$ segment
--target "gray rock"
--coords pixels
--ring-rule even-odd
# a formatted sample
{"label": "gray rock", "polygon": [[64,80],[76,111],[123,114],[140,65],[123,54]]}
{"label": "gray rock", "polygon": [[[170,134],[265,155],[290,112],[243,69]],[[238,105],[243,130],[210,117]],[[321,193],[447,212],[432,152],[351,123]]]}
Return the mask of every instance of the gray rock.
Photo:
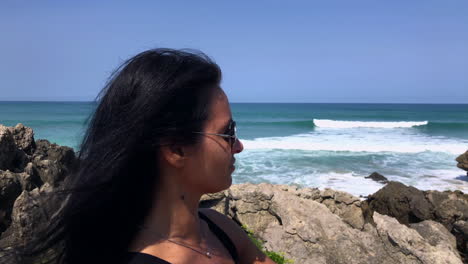
{"label": "gray rock", "polygon": [[35,148],[34,133],[32,129],[33,128],[26,127],[22,124],[20,123],[15,126],[16,127],[9,128],[12,134],[14,141],[18,148],[26,153],[26,154],[31,155],[33,152]]}
{"label": "gray rock", "polygon": [[[378,232],[381,237],[387,238],[390,243],[402,253],[409,257],[413,263],[462,263],[462,262],[458,253],[454,248],[450,247],[451,240],[450,236],[448,241],[441,236],[439,231],[437,235],[439,240],[434,246],[429,241],[424,239],[417,231],[413,229],[400,224],[396,219],[391,217],[374,213],[374,220]],[[432,230],[437,232],[437,226]]]}
{"label": "gray rock", "polygon": [[64,199],[62,197],[51,195],[54,190],[54,188],[47,183],[42,186],[31,191],[23,191],[14,203],[12,214],[11,216],[12,222],[8,229],[2,234],[0,241],[0,247],[7,247],[22,241],[28,241],[32,236],[33,238],[35,232],[44,228],[48,225],[52,218],[54,213],[60,208]]}
{"label": "gray rock", "polygon": [[413,187],[405,185],[401,183],[392,181],[368,198],[367,202],[372,210],[380,213],[381,214],[392,216],[398,219],[402,223],[407,225],[410,223],[416,223],[424,220],[428,220],[432,219],[433,206],[425,197],[423,192]]}
{"label": "gray rock", "polygon": [[[468,196],[459,191],[447,191],[443,192],[433,191],[427,191],[425,194],[427,199],[434,207],[433,220],[442,223],[456,238],[458,248],[463,254],[463,256],[468,256],[468,249],[467,245],[468,237],[468,228],[466,224],[468,220]],[[467,258],[465,262],[468,262]]]}
{"label": "gray rock", "polygon": [[387,178],[384,176],[376,172],[374,172],[368,176],[365,177],[365,178],[374,180],[375,181],[380,183],[387,184],[389,182]]}
{"label": "gray rock", "polygon": [[16,151],[16,146],[14,143],[14,141],[10,131],[7,127],[0,125],[0,169],[6,170],[6,169],[10,168],[14,158],[14,154]]}
{"label": "gray rock", "polygon": [[[394,217],[401,223],[408,225],[412,223],[418,223],[425,220],[432,220],[440,223],[456,237],[458,251],[459,249],[463,256],[468,256],[468,249],[467,245],[468,237],[468,228],[464,225],[468,219],[468,196],[460,191],[447,191],[443,192],[435,191],[420,191],[413,187],[409,187],[397,182],[391,182],[374,194],[370,196],[366,202],[371,213],[376,212]],[[457,227],[454,223],[458,223]]]}
{"label": "gray rock", "polygon": [[224,192],[220,192],[218,193],[210,194],[206,194],[201,197],[200,202],[200,207],[203,208],[212,208],[224,214],[228,214],[228,209],[227,205],[228,205],[226,198],[227,196]]}
{"label": "gray rock", "polygon": [[75,154],[72,148],[57,145],[53,144],[46,140],[38,140],[36,143],[36,149],[32,157],[32,163],[33,165],[32,170],[39,175],[40,179],[45,183],[49,183],[50,185],[55,186],[64,179],[66,175],[68,175],[76,164],[76,159]]}
{"label": "gray rock", "polygon": [[22,189],[21,185],[17,178],[15,174],[8,171],[4,171],[0,170],[0,235],[11,223],[11,215],[14,202],[21,193]]}
{"label": "gray rock", "polygon": [[9,170],[15,172],[21,172],[26,164],[27,162],[27,157],[25,153],[18,148],[15,142],[13,134],[11,132],[10,128],[0,125],[0,170]]}
{"label": "gray rock", "polygon": [[254,232],[261,240],[265,241],[266,249],[278,252],[283,252],[287,258],[292,259],[296,263],[445,263],[462,263],[457,251],[444,245],[449,244],[453,246],[453,236],[434,229],[433,234],[439,234],[438,241],[434,244],[433,237],[423,237],[418,232],[399,223],[396,219],[376,213],[373,215],[374,225],[363,221],[353,226],[344,212],[355,212],[357,219],[363,219],[360,199],[345,193],[328,189],[323,191],[312,188],[299,189],[295,187],[289,187],[266,184],[253,185],[249,184],[233,185],[228,191],[205,197],[205,201],[209,201],[209,206],[227,215]]}
{"label": "gray rock", "polygon": [[410,227],[415,230],[433,246],[447,247],[447,249],[453,252],[457,252],[457,245],[455,237],[441,224],[437,222],[430,220],[426,220],[420,223],[410,224]]}
{"label": "gray rock", "polygon": [[7,127],[0,125],[0,249],[14,241],[24,241],[39,227],[48,224],[48,218],[44,214],[48,215],[61,205],[61,200],[46,196],[54,190],[71,170],[76,162],[75,154],[71,148],[51,144],[45,140],[39,140],[38,147],[34,141],[33,132],[31,128],[24,127],[21,123],[14,127]]}
{"label": "gray rock", "polygon": [[456,160],[458,162],[457,167],[464,170],[468,172],[468,151],[466,151],[466,152],[457,157]]}
{"label": "gray rock", "polygon": [[41,186],[43,184],[40,178],[36,175],[32,175],[25,172],[21,172],[23,173],[15,173],[15,176],[21,184],[22,190],[29,191]]}
{"label": "gray rock", "polygon": [[326,188],[322,193],[320,202],[326,206],[333,213],[337,215],[346,223],[353,227],[353,228],[362,229],[364,228],[365,221],[360,205],[360,199],[345,192],[337,191],[330,189]]}
{"label": "gray rock", "polygon": [[468,248],[467,244],[468,238],[468,221],[458,220],[453,224],[452,233],[453,234],[455,235],[456,239],[457,246],[461,252],[468,252]]}
{"label": "gray rock", "polygon": [[426,191],[425,195],[427,199],[433,206],[434,210],[432,219],[438,222],[442,223],[450,229],[455,221],[461,220],[468,221],[468,195],[464,194],[459,191],[447,191],[443,192],[433,191]]}

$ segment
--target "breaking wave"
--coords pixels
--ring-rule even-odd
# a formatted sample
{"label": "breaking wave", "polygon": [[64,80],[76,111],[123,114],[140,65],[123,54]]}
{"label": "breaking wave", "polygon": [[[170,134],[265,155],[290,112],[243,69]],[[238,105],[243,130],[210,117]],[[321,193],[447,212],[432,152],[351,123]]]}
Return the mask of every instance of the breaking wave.
{"label": "breaking wave", "polygon": [[325,128],[406,128],[420,126],[428,125],[428,121],[409,121],[387,122],[361,121],[340,121],[336,120],[318,119],[313,119],[313,122],[316,127]]}

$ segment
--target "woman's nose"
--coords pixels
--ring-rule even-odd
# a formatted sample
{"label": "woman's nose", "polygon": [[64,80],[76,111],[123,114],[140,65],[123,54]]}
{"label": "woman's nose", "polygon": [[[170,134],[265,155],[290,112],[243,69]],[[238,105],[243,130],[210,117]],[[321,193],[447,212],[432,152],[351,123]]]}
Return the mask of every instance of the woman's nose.
{"label": "woman's nose", "polygon": [[232,154],[236,154],[242,152],[244,148],[242,142],[238,139],[236,139],[236,141],[233,146],[232,152],[234,153]]}

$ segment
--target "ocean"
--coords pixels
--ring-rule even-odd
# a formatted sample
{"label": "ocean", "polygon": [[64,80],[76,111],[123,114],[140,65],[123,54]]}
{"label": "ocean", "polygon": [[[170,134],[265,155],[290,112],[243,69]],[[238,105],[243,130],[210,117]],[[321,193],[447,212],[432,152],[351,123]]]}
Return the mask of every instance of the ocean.
{"label": "ocean", "polygon": [[[231,106],[234,118],[238,125],[238,135],[244,145],[244,151],[237,156],[236,169],[233,175],[234,183],[250,182],[255,183],[264,182],[323,188],[331,188],[348,192],[355,195],[366,196],[380,189],[384,185],[365,178],[373,172],[377,172],[393,180],[425,190],[460,190],[468,193],[468,178],[465,171],[457,168],[455,158],[468,149],[468,104],[460,105],[425,104],[312,104],[266,103],[233,103]],[[95,104],[88,102],[0,102],[0,124],[11,126],[21,123],[34,129],[36,139],[44,138],[61,145],[67,145],[77,150],[85,128],[86,119],[93,110]]]}

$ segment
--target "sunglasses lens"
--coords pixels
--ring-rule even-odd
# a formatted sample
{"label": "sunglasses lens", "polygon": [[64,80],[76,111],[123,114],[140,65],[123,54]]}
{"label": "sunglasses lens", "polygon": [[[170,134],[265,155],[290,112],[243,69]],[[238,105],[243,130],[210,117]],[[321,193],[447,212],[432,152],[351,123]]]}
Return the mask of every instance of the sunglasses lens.
{"label": "sunglasses lens", "polygon": [[233,138],[231,138],[231,148],[233,148],[235,143],[236,143],[237,139],[237,129],[236,124],[233,120],[232,125],[232,132],[231,136],[233,136]]}
{"label": "sunglasses lens", "polygon": [[234,122],[232,122],[232,129],[231,130],[232,134],[230,135],[235,136],[236,136],[237,126],[236,128],[236,123]]}
{"label": "sunglasses lens", "polygon": [[233,121],[229,124],[229,126],[225,134],[230,136],[230,137],[226,139],[230,140],[228,141],[232,149],[237,140],[236,131],[236,123],[237,122]]}

